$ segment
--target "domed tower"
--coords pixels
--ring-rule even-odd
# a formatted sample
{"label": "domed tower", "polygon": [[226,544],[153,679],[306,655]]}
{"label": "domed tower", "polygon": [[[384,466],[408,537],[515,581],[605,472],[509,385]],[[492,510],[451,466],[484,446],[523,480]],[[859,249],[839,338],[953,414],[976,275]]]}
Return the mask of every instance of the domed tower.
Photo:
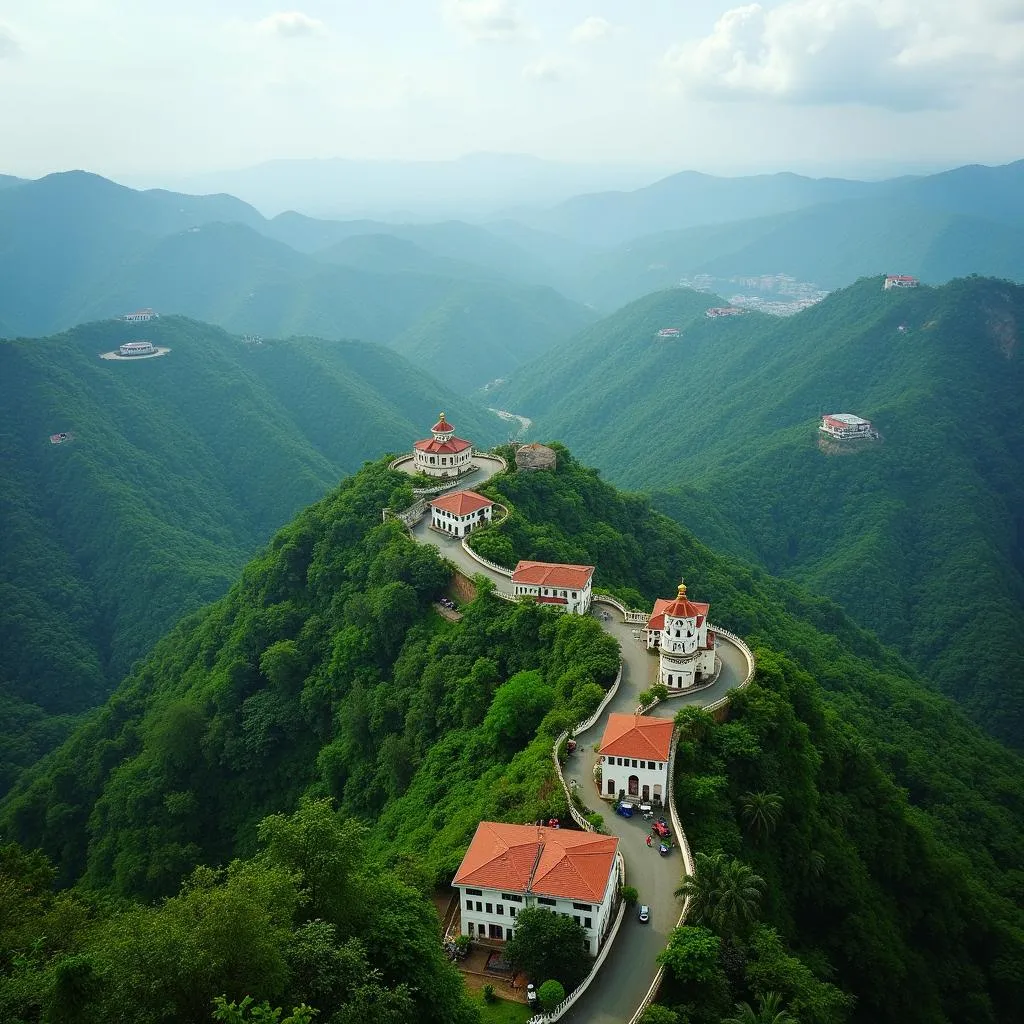
{"label": "domed tower", "polygon": [[456,437],[454,427],[447,421],[445,413],[441,412],[438,420],[431,429],[432,438],[416,441],[413,448],[414,462],[416,470],[429,476],[442,478],[458,476],[469,471],[472,466],[472,446],[469,441]]}
{"label": "domed tower", "polygon": [[680,582],[675,599],[658,599],[646,628],[648,648],[659,648],[659,681],[672,690],[685,689],[703,682],[715,672],[715,635],[708,627],[707,616],[709,604],[690,601],[685,583]]}

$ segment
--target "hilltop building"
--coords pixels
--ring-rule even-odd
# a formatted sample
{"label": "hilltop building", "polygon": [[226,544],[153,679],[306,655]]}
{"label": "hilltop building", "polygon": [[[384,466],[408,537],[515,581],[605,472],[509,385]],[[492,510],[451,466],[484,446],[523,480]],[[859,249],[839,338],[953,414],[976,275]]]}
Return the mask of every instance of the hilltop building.
{"label": "hilltop building", "polygon": [[595,566],[550,563],[522,560],[517,565],[512,575],[513,593],[515,597],[534,597],[538,603],[560,607],[571,614],[586,614],[589,610],[592,598],[591,584]]}
{"label": "hilltop building", "polygon": [[659,681],[671,690],[685,689],[705,681],[714,674],[716,639],[714,632],[708,628],[707,616],[709,604],[692,602],[687,596],[685,583],[680,583],[675,599],[658,599],[645,628],[648,649],[658,649],[660,660]]}
{"label": "hilltop building", "polygon": [[447,421],[443,411],[437,423],[431,428],[432,438],[415,441],[413,448],[414,464],[417,471],[433,477],[446,478],[458,476],[470,470],[473,450],[469,441],[456,437],[454,429]]}
{"label": "hilltop building", "polygon": [[451,884],[459,893],[462,933],[470,937],[507,941],[514,932],[517,913],[525,907],[538,907],[572,917],[586,931],[590,955],[596,955],[611,925],[620,878],[616,865],[618,838],[599,834],[527,825],[481,822]]}
{"label": "hilltop building", "polygon": [[123,357],[127,357],[151,355],[157,351],[151,341],[135,341],[119,345],[119,354]]}
{"label": "hilltop building", "polygon": [[876,436],[870,421],[852,414],[844,413],[824,414],[819,430],[832,437],[839,439],[868,438]]}
{"label": "hilltop building", "polygon": [[557,460],[555,451],[549,447],[537,443],[523,444],[517,449],[515,457],[517,469],[527,471],[556,468]]}
{"label": "hilltop building", "polygon": [[152,309],[147,308],[135,312],[123,314],[122,320],[129,322],[144,322],[159,318],[159,314],[155,313]]}
{"label": "hilltop building", "polygon": [[918,287],[920,282],[917,278],[907,275],[887,275],[884,281],[883,290],[890,290],[896,288],[914,288]]}
{"label": "hilltop building", "polygon": [[613,798],[622,790],[630,797],[646,802],[653,800],[660,803],[666,798],[668,779],[668,765],[675,722],[669,718],[612,713],[609,717],[598,751],[602,769],[602,787],[606,795]]}
{"label": "hilltop building", "polygon": [[457,537],[467,536],[473,529],[492,520],[494,502],[471,490],[460,490],[435,498],[430,502],[431,514],[431,527]]}
{"label": "hilltop building", "polygon": [[663,328],[658,330],[656,336],[661,339],[674,338],[678,338],[681,334],[680,328]]}
{"label": "hilltop building", "polygon": [[729,307],[713,307],[706,310],[705,314],[706,318],[715,318],[740,315],[745,311],[741,308]]}

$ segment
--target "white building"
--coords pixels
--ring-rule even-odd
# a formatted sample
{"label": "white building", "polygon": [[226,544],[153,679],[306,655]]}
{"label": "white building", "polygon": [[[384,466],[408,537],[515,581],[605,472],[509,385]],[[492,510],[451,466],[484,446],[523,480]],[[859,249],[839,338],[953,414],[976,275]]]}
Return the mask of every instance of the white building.
{"label": "white building", "polygon": [[134,312],[125,314],[122,319],[129,322],[144,322],[159,318],[159,314],[155,313],[152,309],[148,308]]}
{"label": "white building", "polygon": [[713,307],[706,310],[705,314],[706,318],[717,318],[731,316],[742,315],[744,310],[740,308],[730,307]]}
{"label": "white building", "polygon": [[590,608],[592,596],[591,584],[595,567],[578,565],[538,562],[522,560],[517,565],[512,576],[514,597],[534,597],[538,603],[560,607],[571,614],[586,614]]}
{"label": "white building", "polygon": [[919,279],[908,275],[887,275],[883,285],[883,290],[890,290],[896,288],[915,288],[919,286]]}
{"label": "white building", "polygon": [[431,527],[457,537],[465,537],[475,528],[491,520],[493,513],[493,502],[473,490],[461,490],[435,498],[431,502]]}
{"label": "white building", "polygon": [[527,825],[481,822],[451,884],[459,893],[462,935],[506,941],[513,935],[518,912],[527,907],[538,907],[574,918],[587,933],[590,955],[596,955],[611,925],[619,881],[616,859],[618,838],[594,833]]}
{"label": "white building", "polygon": [[687,597],[685,583],[680,583],[675,600],[658,599],[645,628],[648,649],[659,649],[660,664],[659,681],[671,690],[685,689],[706,681],[714,674],[716,638],[714,632],[708,629],[707,616],[709,605],[690,601]]}
{"label": "white building", "polygon": [[433,477],[454,477],[466,472],[471,468],[472,446],[470,442],[455,436],[454,429],[446,420],[444,411],[437,422],[432,428],[432,438],[415,441],[413,448],[414,463],[417,471]]}
{"label": "white building", "polygon": [[648,716],[612,713],[609,717],[599,748],[599,759],[602,766],[602,791],[608,798],[616,798],[621,790],[629,798],[635,798],[642,802],[664,802],[667,793],[668,767],[674,724],[673,719]]}
{"label": "white building", "polygon": [[119,345],[119,354],[124,357],[148,355],[154,354],[156,350],[151,341],[135,341]]}
{"label": "white building", "polygon": [[819,430],[832,437],[840,439],[859,438],[865,438],[873,436],[874,432],[870,421],[852,414],[842,413],[824,415]]}

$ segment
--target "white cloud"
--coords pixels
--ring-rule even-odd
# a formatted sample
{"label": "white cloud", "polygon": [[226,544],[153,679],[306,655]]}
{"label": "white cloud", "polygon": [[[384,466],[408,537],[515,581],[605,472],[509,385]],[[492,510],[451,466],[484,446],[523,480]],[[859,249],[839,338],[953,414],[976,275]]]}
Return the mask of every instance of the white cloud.
{"label": "white cloud", "polygon": [[583,44],[595,42],[607,36],[613,32],[615,27],[605,18],[598,16],[590,16],[571,30],[569,38],[573,44]]}
{"label": "white cloud", "polygon": [[256,28],[260,33],[288,38],[322,36],[328,34],[324,22],[298,11],[286,11],[272,14],[257,23]]}
{"label": "white cloud", "polygon": [[0,24],[0,59],[13,58],[21,54],[21,48],[13,32],[3,24]]}
{"label": "white cloud", "polygon": [[569,62],[554,56],[540,58],[526,65],[522,70],[522,75],[525,79],[545,83],[552,83],[564,81],[569,75],[571,71],[571,66]]}
{"label": "white cloud", "polygon": [[531,37],[532,33],[515,5],[507,0],[445,0],[443,8],[446,19],[474,42],[512,42]]}
{"label": "white cloud", "polygon": [[670,49],[664,64],[681,87],[697,95],[719,100],[759,98],[793,103],[820,104],[857,103],[899,110],[927,109],[953,105],[962,93],[986,81],[1024,76],[1024,0],[788,0],[769,10],[757,2],[726,11],[706,38]]}

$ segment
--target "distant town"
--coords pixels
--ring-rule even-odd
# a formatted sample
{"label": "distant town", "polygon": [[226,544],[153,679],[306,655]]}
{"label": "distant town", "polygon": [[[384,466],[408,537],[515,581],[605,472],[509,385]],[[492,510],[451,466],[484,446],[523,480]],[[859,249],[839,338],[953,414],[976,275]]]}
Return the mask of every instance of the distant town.
{"label": "distant town", "polygon": [[790,275],[780,273],[775,274],[721,278],[706,274],[681,277],[678,286],[727,296],[730,307],[750,309],[777,316],[791,316],[819,302],[829,293],[814,283],[800,281]]}

